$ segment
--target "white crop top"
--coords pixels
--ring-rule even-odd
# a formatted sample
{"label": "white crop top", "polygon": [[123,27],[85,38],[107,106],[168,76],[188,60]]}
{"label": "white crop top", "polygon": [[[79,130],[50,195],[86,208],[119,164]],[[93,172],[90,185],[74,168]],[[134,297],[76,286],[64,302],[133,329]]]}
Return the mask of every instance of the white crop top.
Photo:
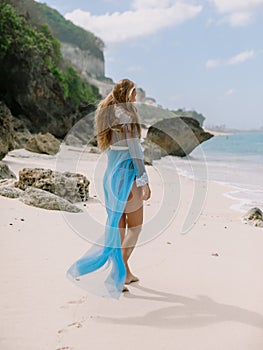
{"label": "white crop top", "polygon": [[[111,127],[112,133],[111,144],[110,148],[115,151],[128,150],[133,161],[134,166],[136,175],[136,183],[137,187],[143,186],[145,184],[149,182],[145,167],[142,146],[141,146],[137,131],[137,128],[135,128],[135,133],[131,134],[131,122],[130,118],[123,108],[115,105],[115,116],[117,119],[114,124],[118,125],[118,128]],[[121,127],[121,132],[119,131]]]}

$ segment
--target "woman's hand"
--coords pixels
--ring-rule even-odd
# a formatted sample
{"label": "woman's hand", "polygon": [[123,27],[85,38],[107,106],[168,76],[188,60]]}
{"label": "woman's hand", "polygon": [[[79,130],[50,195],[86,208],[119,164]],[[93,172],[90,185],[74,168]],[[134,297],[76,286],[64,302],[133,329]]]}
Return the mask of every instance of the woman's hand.
{"label": "woman's hand", "polygon": [[151,195],[151,191],[148,183],[142,186],[142,198],[143,200],[147,200],[149,199]]}

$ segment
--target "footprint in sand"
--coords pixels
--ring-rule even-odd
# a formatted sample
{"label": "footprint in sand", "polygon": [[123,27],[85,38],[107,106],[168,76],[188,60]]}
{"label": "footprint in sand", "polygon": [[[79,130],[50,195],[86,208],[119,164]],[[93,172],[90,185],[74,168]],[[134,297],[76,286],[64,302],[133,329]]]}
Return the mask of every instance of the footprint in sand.
{"label": "footprint in sand", "polygon": [[87,298],[84,296],[82,298],[78,300],[68,301],[67,304],[80,304],[85,303],[85,302]]}
{"label": "footprint in sand", "polygon": [[56,333],[60,334],[66,332],[69,328],[73,327],[75,328],[79,328],[83,327],[82,323],[80,322],[73,322],[75,323],[68,324],[66,328],[58,330],[58,332]]}
{"label": "footprint in sand", "polygon": [[87,298],[84,295],[81,299],[77,300],[67,301],[69,302],[65,303],[67,304],[60,307],[61,308],[65,309],[69,307],[69,305],[72,305],[81,304],[85,303]]}

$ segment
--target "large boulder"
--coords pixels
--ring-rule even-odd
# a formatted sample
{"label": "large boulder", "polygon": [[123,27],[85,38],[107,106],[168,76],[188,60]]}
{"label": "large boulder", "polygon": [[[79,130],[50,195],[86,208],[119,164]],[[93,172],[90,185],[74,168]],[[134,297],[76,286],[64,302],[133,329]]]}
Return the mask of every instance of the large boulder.
{"label": "large boulder", "polygon": [[152,125],[148,130],[146,138],[146,146],[148,141],[152,142],[162,149],[161,153],[176,156],[183,157],[191,153],[198,145],[214,136],[212,134],[203,130],[198,121],[192,118],[184,117],[176,117],[161,120]]}
{"label": "large boulder", "polygon": [[55,155],[59,151],[60,147],[60,143],[53,135],[49,133],[43,134],[39,133],[31,137],[27,142],[25,146],[25,149],[31,151],[31,152],[42,153],[51,155]]}
{"label": "large boulder", "polygon": [[152,165],[152,161],[154,160],[158,160],[167,155],[169,154],[155,143],[147,139],[142,143],[144,154],[144,163],[148,165]]}
{"label": "large boulder", "polygon": [[58,196],[43,190],[29,187],[24,192],[20,197],[20,200],[25,204],[45,209],[52,210],[58,210],[77,213],[83,211],[75,205],[64,199]]}
{"label": "large boulder", "polygon": [[0,102],[0,160],[3,159],[8,152],[14,149],[15,146],[14,141],[15,135],[12,124],[12,115],[10,111],[5,104],[1,101]]}
{"label": "large boulder", "polygon": [[62,173],[57,171],[53,171],[49,169],[37,168],[23,168],[19,173],[19,180],[15,183],[15,187],[25,190],[26,188],[31,187],[44,190],[52,193],[69,201],[72,203],[74,203],[88,200],[89,194],[89,181],[84,175],[67,172]]}

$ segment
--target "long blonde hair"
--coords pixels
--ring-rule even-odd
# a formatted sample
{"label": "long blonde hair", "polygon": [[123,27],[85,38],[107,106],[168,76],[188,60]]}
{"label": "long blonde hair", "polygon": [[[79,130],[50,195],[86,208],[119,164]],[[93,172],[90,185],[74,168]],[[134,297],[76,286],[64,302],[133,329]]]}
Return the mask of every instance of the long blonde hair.
{"label": "long blonde hair", "polygon": [[[125,112],[130,118],[131,122],[131,131],[134,133],[136,127],[138,133],[138,137],[141,138],[141,131],[140,120],[135,107],[130,101],[132,93],[135,88],[135,84],[131,80],[127,79],[122,79],[116,83],[112,91],[108,94],[104,100],[102,100],[98,106],[95,117],[95,127],[97,134],[97,139],[98,145],[103,152],[106,149],[110,146],[112,134],[112,126],[116,126],[117,122],[117,118],[115,114],[115,105],[119,105]],[[121,128],[118,130],[121,132]]]}

